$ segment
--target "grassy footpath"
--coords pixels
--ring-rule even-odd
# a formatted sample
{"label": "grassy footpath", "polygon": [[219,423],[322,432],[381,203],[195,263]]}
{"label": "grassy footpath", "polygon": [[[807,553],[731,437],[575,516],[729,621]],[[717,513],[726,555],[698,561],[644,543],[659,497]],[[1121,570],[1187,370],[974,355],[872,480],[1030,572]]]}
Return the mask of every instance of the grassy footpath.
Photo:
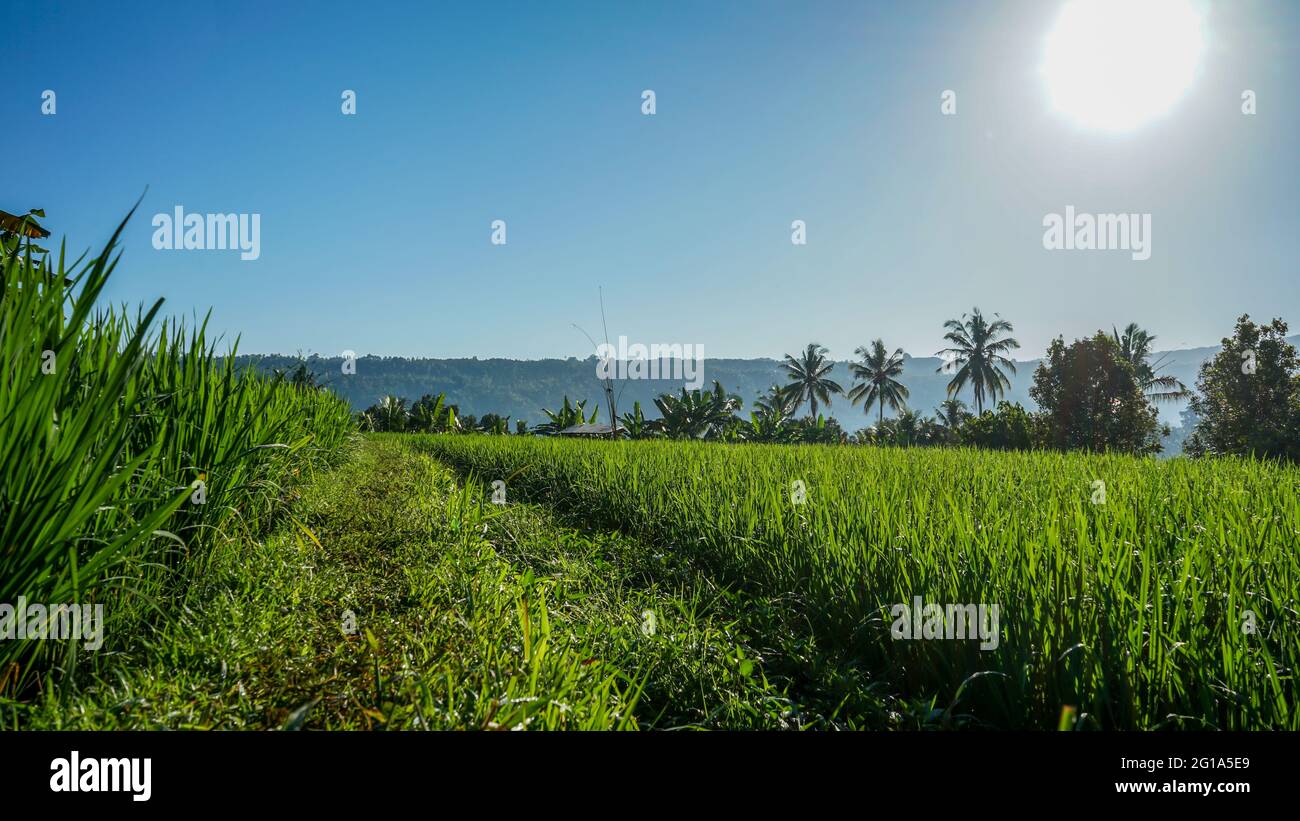
{"label": "grassy footpath", "polygon": [[4,725],[34,728],[571,728],[883,726],[889,713],[860,675],[813,658],[797,632],[780,629],[782,602],[741,599],[714,585],[677,554],[650,550],[616,534],[590,534],[563,526],[543,509],[525,505],[492,506],[480,485],[458,483],[450,470],[399,437],[367,437],[357,442],[341,468],[307,478],[279,527],[265,540],[237,539],[215,547],[193,574],[183,610],[125,644],[130,647],[28,705],[4,707]]}

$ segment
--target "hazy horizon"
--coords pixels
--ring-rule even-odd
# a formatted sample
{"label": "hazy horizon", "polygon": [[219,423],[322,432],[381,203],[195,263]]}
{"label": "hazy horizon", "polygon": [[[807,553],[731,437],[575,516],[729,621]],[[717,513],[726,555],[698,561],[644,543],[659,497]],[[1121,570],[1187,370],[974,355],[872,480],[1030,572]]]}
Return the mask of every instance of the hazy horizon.
{"label": "hazy horizon", "polygon": [[[357,360],[369,357],[390,358],[455,360],[477,360],[481,361],[499,359],[522,362],[583,360],[597,360],[595,353],[579,354],[527,356],[495,355],[490,356],[473,354],[457,356],[443,355],[419,355],[357,351]],[[318,357],[326,360],[343,358],[337,353],[310,351],[251,351],[241,346],[238,356],[296,357],[300,355],[305,358]],[[1153,357],[1182,351],[1221,348],[1221,339],[1211,344],[1172,348],[1158,347],[1152,350]],[[723,356],[706,355],[705,359],[762,360],[783,361],[785,353],[774,355],[762,354]],[[1009,359],[1018,363],[1039,361],[1046,354],[1045,350],[1035,355],[1028,355],[1020,349]],[[828,358],[837,364],[849,363],[857,359],[851,355],[840,355],[831,350]],[[933,353],[915,353],[904,350],[905,359],[941,359]],[[1300,334],[1291,334],[1286,338],[1293,344],[1300,344]],[[800,350],[792,350],[786,353],[797,354]],[[1255,321],[1261,321],[1262,317],[1252,317]],[[1113,331],[1101,328],[1109,335]]]}

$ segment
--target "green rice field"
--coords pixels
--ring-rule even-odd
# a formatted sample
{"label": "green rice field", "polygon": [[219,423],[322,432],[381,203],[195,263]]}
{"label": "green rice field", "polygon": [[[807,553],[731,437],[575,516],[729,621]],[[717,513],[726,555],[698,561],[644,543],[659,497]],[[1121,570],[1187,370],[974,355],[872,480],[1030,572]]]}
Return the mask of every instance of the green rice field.
{"label": "green rice field", "polygon": [[[737,593],[779,600],[787,622],[801,627],[830,661],[868,671],[874,691],[930,700],[943,721],[1001,727],[1198,728],[1297,728],[1295,671],[1300,652],[1295,620],[1300,582],[1300,469],[1242,460],[1160,461],[1123,456],[997,453],[955,449],[838,448],[819,446],[719,446],[673,442],[584,442],[530,438],[430,436],[419,439],[419,446],[481,482],[505,481],[508,500],[546,504],[594,527],[613,528],[692,561]],[[892,635],[893,606],[923,602],[999,605],[1000,637],[994,650],[970,640],[899,640]]]}

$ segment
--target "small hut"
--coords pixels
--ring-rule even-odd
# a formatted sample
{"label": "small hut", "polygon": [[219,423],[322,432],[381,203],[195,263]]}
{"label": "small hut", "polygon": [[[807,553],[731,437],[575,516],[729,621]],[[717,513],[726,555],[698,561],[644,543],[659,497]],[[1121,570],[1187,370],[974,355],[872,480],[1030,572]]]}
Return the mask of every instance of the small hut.
{"label": "small hut", "polygon": [[588,423],[574,425],[559,431],[557,435],[582,438],[611,438],[626,435],[626,429],[621,425],[616,426],[616,430],[606,423]]}

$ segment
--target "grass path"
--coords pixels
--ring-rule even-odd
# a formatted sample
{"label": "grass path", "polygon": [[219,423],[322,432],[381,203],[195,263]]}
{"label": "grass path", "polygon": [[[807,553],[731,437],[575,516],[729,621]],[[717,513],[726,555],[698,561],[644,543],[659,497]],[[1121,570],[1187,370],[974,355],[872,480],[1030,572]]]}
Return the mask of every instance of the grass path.
{"label": "grass path", "polygon": [[671,551],[657,551],[613,533],[591,533],[565,526],[543,507],[491,504],[481,485],[460,482],[449,469],[399,437],[365,437],[340,468],[308,479],[281,525],[265,541],[233,540],[213,550],[202,568],[195,567],[186,606],[144,635],[110,637],[92,672],[73,679],[31,706],[5,708],[5,725],[48,729],[209,728],[232,729],[341,728],[570,728],[879,726],[887,712],[856,673],[801,656],[808,647],[797,632],[781,629],[781,603],[736,598]]}

